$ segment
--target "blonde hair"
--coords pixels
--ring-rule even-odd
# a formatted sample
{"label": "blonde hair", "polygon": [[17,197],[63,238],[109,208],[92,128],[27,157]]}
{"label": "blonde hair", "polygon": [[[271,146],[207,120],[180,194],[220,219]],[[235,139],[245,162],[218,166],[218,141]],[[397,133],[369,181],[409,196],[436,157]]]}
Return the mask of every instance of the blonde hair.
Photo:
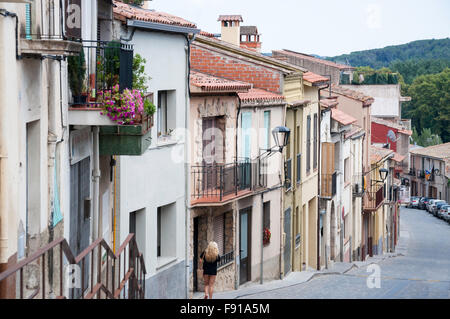
{"label": "blonde hair", "polygon": [[219,254],[218,247],[217,243],[213,241],[210,241],[205,251],[205,260],[208,262],[212,262],[216,261],[218,254]]}

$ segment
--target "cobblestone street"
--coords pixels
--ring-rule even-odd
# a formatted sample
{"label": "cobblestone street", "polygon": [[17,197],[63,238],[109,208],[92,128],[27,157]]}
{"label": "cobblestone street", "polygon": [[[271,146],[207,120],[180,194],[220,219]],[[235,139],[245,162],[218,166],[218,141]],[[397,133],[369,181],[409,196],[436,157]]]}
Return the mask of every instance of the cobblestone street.
{"label": "cobblestone street", "polygon": [[[401,208],[401,234],[399,244],[395,253],[382,256],[375,256],[364,262],[358,262],[351,264],[335,263],[332,269],[326,271],[316,272],[291,273],[285,279],[273,281],[262,285],[253,284],[245,288],[230,292],[216,294],[214,298],[260,298],[264,299],[305,298],[436,298],[450,298],[450,234],[450,225],[422,210]],[[380,265],[380,288],[368,288],[367,279],[374,271],[368,272],[367,266],[374,263]]]}

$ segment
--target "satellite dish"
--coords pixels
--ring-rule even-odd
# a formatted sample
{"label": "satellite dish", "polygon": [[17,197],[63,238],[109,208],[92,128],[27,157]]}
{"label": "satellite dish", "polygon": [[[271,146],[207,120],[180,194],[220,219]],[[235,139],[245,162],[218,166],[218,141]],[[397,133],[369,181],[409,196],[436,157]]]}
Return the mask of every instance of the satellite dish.
{"label": "satellite dish", "polygon": [[392,130],[389,130],[387,134],[387,136],[392,142],[396,142],[397,140],[397,138],[395,134]]}

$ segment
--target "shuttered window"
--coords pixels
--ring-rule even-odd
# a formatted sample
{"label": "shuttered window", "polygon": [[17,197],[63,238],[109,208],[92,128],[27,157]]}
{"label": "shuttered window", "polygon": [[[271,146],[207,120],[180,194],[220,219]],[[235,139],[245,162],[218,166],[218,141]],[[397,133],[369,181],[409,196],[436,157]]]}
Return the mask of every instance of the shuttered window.
{"label": "shuttered window", "polygon": [[314,135],[313,152],[313,168],[316,169],[317,167],[317,154],[318,148],[317,150],[318,136],[318,115],[316,114],[314,114],[314,121],[313,126],[314,130],[313,137]]}
{"label": "shuttered window", "polygon": [[297,172],[297,176],[296,180],[298,184],[301,180],[301,154],[297,154],[297,169],[296,167]]}
{"label": "shuttered window", "polygon": [[292,159],[288,159],[285,164],[285,186],[288,191],[291,187],[292,168]]}
{"label": "shuttered window", "polygon": [[307,117],[307,129],[306,127],[307,132],[307,136],[306,143],[307,141],[306,150],[306,172],[308,173],[310,172],[311,148],[311,117],[309,114]]}
{"label": "shuttered window", "polygon": [[223,213],[222,215],[215,217],[213,221],[214,241],[218,244],[219,252],[220,255],[224,255],[225,237],[224,232],[225,234],[225,221]]}

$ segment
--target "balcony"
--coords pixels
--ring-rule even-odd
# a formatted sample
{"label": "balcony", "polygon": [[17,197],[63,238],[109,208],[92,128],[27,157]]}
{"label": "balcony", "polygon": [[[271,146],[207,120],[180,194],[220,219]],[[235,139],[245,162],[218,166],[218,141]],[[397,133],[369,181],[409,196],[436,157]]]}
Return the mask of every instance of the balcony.
{"label": "balcony", "polygon": [[416,172],[415,168],[410,168],[408,174],[408,175],[412,176],[416,176]]}
{"label": "balcony", "polygon": [[364,195],[365,187],[365,183],[364,176],[361,174],[355,174],[352,178],[353,189],[352,187],[353,195],[355,197],[361,197]]}
{"label": "balcony", "polygon": [[16,35],[18,43],[19,54],[23,57],[57,56],[61,57],[78,55],[81,50],[82,46],[81,42],[77,40],[72,40],[67,38],[62,28],[63,21],[62,14],[64,10],[57,1],[53,1],[46,3],[49,13],[45,20],[42,16],[41,5],[31,0],[26,1],[22,0],[8,1],[10,2],[22,2],[26,3],[23,11],[19,13],[19,21],[23,21],[20,26],[21,39]]}
{"label": "balcony", "polygon": [[384,203],[385,197],[385,188],[384,183],[381,187],[379,186],[374,185],[370,190],[366,191],[365,192],[363,198],[363,210],[366,211],[375,211]]}
{"label": "balcony", "polygon": [[220,206],[228,203],[235,199],[251,195],[254,190],[266,187],[267,183],[266,161],[258,161],[252,162],[248,159],[244,159],[230,164],[218,164],[191,166],[191,206]]}
{"label": "balcony", "polygon": [[101,155],[142,155],[151,144],[151,129],[153,125],[153,114],[146,113],[144,105],[153,103],[153,94],[147,94],[132,89],[133,72],[132,68],[133,60],[133,46],[113,41],[92,41],[84,40],[83,49],[78,56],[69,58],[68,67],[68,80],[71,93],[69,107],[69,125],[96,126],[100,127],[99,147]]}
{"label": "balcony", "polygon": [[321,174],[320,191],[320,195],[322,198],[329,199],[336,195],[337,176],[337,172],[332,173],[334,174]]}

